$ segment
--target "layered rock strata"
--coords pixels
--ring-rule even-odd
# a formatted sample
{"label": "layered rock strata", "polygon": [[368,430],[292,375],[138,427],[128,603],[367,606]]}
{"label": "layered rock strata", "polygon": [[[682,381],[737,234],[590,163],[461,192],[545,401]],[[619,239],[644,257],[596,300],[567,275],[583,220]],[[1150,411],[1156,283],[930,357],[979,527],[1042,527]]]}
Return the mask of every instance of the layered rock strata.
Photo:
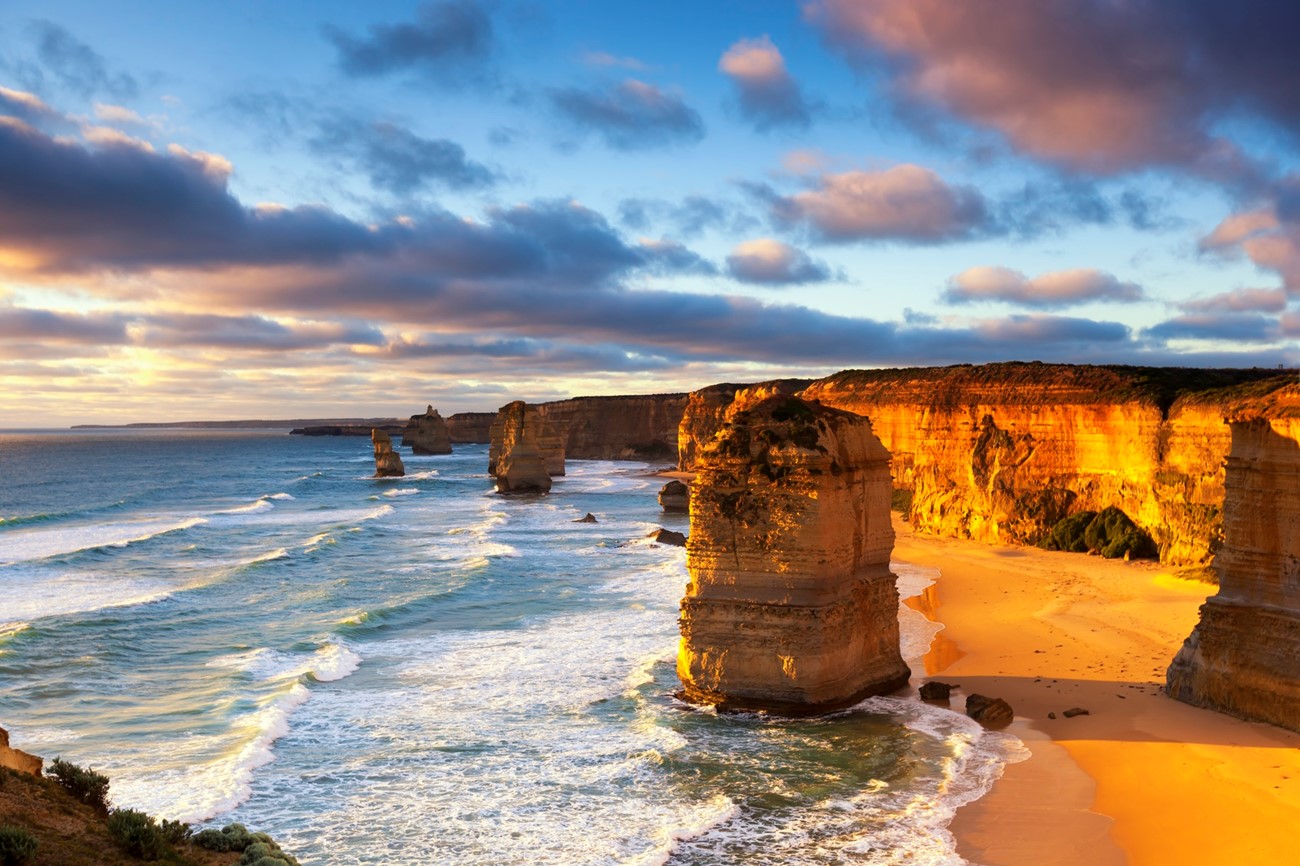
{"label": "layered rock strata", "polygon": [[552,483],[551,476],[547,470],[542,453],[530,435],[522,435],[513,442],[499,461],[495,482],[497,492],[503,494],[534,493],[546,493],[551,489]]}
{"label": "layered rock strata", "polygon": [[488,472],[494,477],[500,474],[503,461],[520,442],[526,440],[531,448],[536,450],[549,476],[563,476],[565,472],[565,449],[563,437],[553,424],[540,413],[537,406],[527,404],[522,401],[514,401],[500,408],[491,427],[489,451]]}
{"label": "layered rock strata", "polygon": [[488,444],[491,440],[490,431],[498,413],[493,412],[461,412],[447,417],[446,421],[449,437],[453,444]]}
{"label": "layered rock strata", "polygon": [[412,415],[402,433],[403,444],[411,448],[413,453],[419,455],[439,455],[452,453],[452,445],[446,422],[432,406],[428,405],[425,413]]}
{"label": "layered rock strata", "polygon": [[688,394],[678,425],[676,440],[677,446],[678,468],[683,471],[693,471],[697,454],[735,413],[768,397],[780,395],[792,395],[811,384],[811,379],[785,379],[750,385],[727,383],[710,386]]}
{"label": "layered rock strata", "polygon": [[864,417],[787,397],[773,397],[739,413],[700,451],[693,490],[687,559],[690,581],[681,604],[681,638],[677,664],[684,699],[728,710],[762,710],[791,715],[809,715],[849,706],[867,696],[895,690],[908,682],[908,669],[900,656],[895,577],[888,569],[894,536],[890,522],[889,454]]}
{"label": "layered rock strata", "polygon": [[1231,443],[1225,479],[1224,545],[1215,562],[1221,589],[1201,607],[1201,619],[1167,670],[1167,692],[1176,699],[1300,731],[1300,386],[1294,385],[1271,395],[1261,406],[1238,407],[1230,419]]}
{"label": "layered rock strata", "polygon": [[9,747],[9,733],[0,727],[0,767],[39,777],[42,772],[43,762],[40,757]]}
{"label": "layered rock strata", "polygon": [[677,452],[677,430],[686,404],[687,394],[582,397],[538,404],[538,412],[556,427],[563,439],[566,456],[570,459],[627,460],[672,460]]}
{"label": "layered rock strata", "polygon": [[[875,431],[893,455],[893,484],[911,493],[910,521],[920,531],[1000,543],[1037,544],[1060,519],[1080,511],[1119,507],[1156,540],[1163,563],[1186,566],[1207,566],[1222,540],[1223,464],[1230,440],[1223,409],[1243,389],[1261,394],[1282,386],[1284,380],[1267,370],[1203,370],[1007,363],[986,365],[842,372],[810,384],[799,395],[870,418]],[[722,424],[728,411],[712,388],[690,398],[679,439],[680,468],[690,470],[695,452]]]}
{"label": "layered rock strata", "polygon": [[389,434],[383,430],[373,427],[371,434],[376,470],[375,477],[399,477],[405,475],[404,466],[399,455],[393,450],[391,438]]}

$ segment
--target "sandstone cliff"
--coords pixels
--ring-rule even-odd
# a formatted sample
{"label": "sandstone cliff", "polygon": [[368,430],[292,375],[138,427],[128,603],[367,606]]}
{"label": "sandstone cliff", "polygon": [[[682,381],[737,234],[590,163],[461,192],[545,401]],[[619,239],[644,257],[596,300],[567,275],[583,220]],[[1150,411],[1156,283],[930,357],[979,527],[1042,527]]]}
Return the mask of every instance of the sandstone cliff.
{"label": "sandstone cliff", "polygon": [[750,385],[730,383],[718,384],[698,390],[687,395],[676,433],[678,469],[690,472],[694,467],[696,455],[713,437],[732,414],[767,397],[779,395],[792,395],[811,384],[811,380],[785,379]]}
{"label": "sandstone cliff", "polygon": [[485,444],[491,442],[490,429],[498,414],[494,412],[463,412],[453,414],[446,419],[449,437],[453,444]]}
{"label": "sandstone cliff", "polygon": [[404,467],[399,455],[393,451],[390,434],[380,429],[373,428],[371,434],[376,469],[375,477],[397,477],[405,475]]}
{"label": "sandstone cliff", "polygon": [[[1208,564],[1222,539],[1222,464],[1230,442],[1222,411],[1236,384],[1273,378],[1272,388],[1282,385],[1274,371],[1135,368],[1010,363],[973,366],[842,372],[810,384],[800,395],[871,418],[874,430],[893,455],[893,484],[911,494],[910,520],[918,530],[997,543],[1036,543],[1060,519],[1079,511],[1119,507],[1155,538],[1163,562],[1196,567]],[[687,406],[700,408],[700,417],[682,419],[693,443],[706,440],[726,411],[702,399]],[[683,434],[681,445],[682,468],[689,468],[692,445]]]}
{"label": "sandstone cliff", "polygon": [[9,744],[9,733],[0,727],[0,768],[7,768],[18,772],[40,777],[42,770],[43,762],[41,758],[23,751],[11,748]]}
{"label": "sandstone cliff", "polygon": [[430,404],[425,413],[411,416],[402,432],[403,445],[411,447],[413,454],[424,455],[452,454],[452,446],[446,422]]}
{"label": "sandstone cliff", "polygon": [[563,438],[558,430],[539,412],[538,407],[519,401],[515,401],[502,407],[498,412],[491,428],[488,471],[494,477],[500,475],[506,458],[521,445],[527,449],[531,458],[531,452],[535,451],[549,476],[563,476],[565,472],[565,450]]}
{"label": "sandstone cliff", "polygon": [[1215,562],[1221,590],[1201,608],[1201,619],[1168,669],[1167,692],[1179,700],[1300,731],[1300,385],[1293,385],[1230,408],[1231,446],[1227,464],[1224,515],[1224,545]]}
{"label": "sandstone cliff", "polygon": [[891,691],[906,683],[909,672],[900,655],[895,578],[888,569],[894,539],[889,514],[889,455],[865,418],[794,399],[776,396],[737,414],[700,453],[693,487],[687,561],[691,579],[681,606],[681,640],[677,664],[685,700],[715,705],[724,710],[761,709],[787,714],[811,714],[848,706],[869,695]]}
{"label": "sandstone cliff", "polygon": [[657,395],[583,397],[538,404],[539,413],[557,427],[564,439],[566,455],[569,459],[630,460],[672,460],[677,453],[677,431],[687,399],[687,394],[655,394]]}

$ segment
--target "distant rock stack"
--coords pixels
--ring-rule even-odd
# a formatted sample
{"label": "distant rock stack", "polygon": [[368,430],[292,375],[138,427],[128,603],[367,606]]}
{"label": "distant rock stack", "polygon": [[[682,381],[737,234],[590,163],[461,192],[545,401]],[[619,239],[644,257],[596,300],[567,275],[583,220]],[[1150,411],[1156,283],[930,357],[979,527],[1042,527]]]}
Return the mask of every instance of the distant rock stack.
{"label": "distant rock stack", "polygon": [[1167,677],[1167,692],[1177,700],[1300,731],[1300,386],[1292,385],[1230,421],[1232,441],[1225,476],[1224,543],[1214,562],[1221,589],[1201,607],[1201,620],[1171,663]]}
{"label": "distant rock stack", "polygon": [[810,715],[850,706],[867,696],[889,692],[906,685],[910,671],[900,655],[896,579],[889,569],[894,536],[890,521],[890,456],[864,417],[779,395],[739,413],[698,453],[686,560],[691,579],[681,605],[681,639],[677,665],[685,700],[729,710],[764,710],[789,715]]}
{"label": "distant rock stack", "polygon": [[565,475],[565,451],[564,438],[554,425],[540,414],[538,409],[521,401],[515,401],[500,408],[491,428],[488,473],[493,476],[499,476],[502,462],[513,447],[525,435],[537,451],[549,476],[557,477]]}
{"label": "distant rock stack", "polygon": [[415,455],[440,455],[452,453],[452,445],[446,422],[430,404],[424,414],[412,415],[402,433],[403,444],[409,446]]}
{"label": "distant rock stack", "polygon": [[404,467],[399,455],[393,451],[391,439],[388,433],[377,428],[372,428],[371,437],[374,448],[374,455],[376,467],[375,477],[399,477],[405,475]]}
{"label": "distant rock stack", "polygon": [[690,497],[690,487],[679,480],[671,480],[661,489],[658,495],[658,501],[664,511],[671,513],[684,513],[689,511]]}
{"label": "distant rock stack", "polygon": [[495,484],[497,492],[503,494],[528,493],[546,493],[551,489],[552,483],[541,453],[531,435],[525,432],[512,443],[498,463],[498,471]]}
{"label": "distant rock stack", "polygon": [[10,747],[8,732],[0,727],[0,768],[7,768],[18,772],[40,777],[42,772],[43,762],[41,758],[36,756]]}

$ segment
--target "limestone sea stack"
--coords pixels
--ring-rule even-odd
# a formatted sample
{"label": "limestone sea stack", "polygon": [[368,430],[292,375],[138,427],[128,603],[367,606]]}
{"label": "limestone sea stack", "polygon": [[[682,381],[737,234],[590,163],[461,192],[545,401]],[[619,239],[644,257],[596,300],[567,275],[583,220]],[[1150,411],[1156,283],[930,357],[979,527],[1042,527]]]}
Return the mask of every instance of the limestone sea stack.
{"label": "limestone sea stack", "polygon": [[1225,475],[1224,544],[1214,561],[1221,589],[1201,607],[1201,619],[1168,669],[1167,691],[1175,699],[1300,731],[1300,386],[1293,385],[1269,395],[1263,402],[1229,417],[1231,443]]}
{"label": "limestone sea stack", "polygon": [[403,444],[409,446],[415,455],[440,455],[452,453],[452,445],[446,421],[440,415],[430,404],[423,414],[412,415],[402,433]]}
{"label": "limestone sea stack", "polygon": [[502,494],[525,493],[547,493],[551,488],[552,482],[541,453],[532,437],[525,434],[515,441],[499,461],[495,484],[497,492]]}
{"label": "limestone sea stack", "polygon": [[536,450],[549,476],[565,476],[565,446],[563,437],[553,424],[541,414],[536,406],[529,405],[521,401],[514,401],[500,408],[491,428],[490,437],[488,473],[493,476],[498,476],[504,458],[525,435]]}
{"label": "limestone sea stack", "polygon": [[404,467],[399,455],[393,451],[390,434],[378,428],[372,428],[371,433],[376,468],[375,477],[399,477],[405,475]]}
{"label": "limestone sea stack", "polygon": [[737,413],[699,453],[692,493],[687,559],[690,581],[681,604],[681,638],[677,666],[685,700],[726,710],[763,710],[786,715],[810,715],[847,707],[868,696],[893,691],[907,683],[909,671],[900,654],[896,578],[888,569],[894,538],[890,520],[890,456],[864,417],[786,396],[776,396]]}

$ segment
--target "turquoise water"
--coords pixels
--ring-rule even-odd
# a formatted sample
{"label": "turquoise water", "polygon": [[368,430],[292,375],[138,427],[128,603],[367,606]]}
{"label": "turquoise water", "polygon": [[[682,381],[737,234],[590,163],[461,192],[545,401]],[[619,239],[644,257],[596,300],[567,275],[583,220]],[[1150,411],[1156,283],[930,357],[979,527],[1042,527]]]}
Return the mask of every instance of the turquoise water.
{"label": "turquoise water", "polygon": [[[546,498],[504,498],[491,493],[484,446],[463,446],[450,456],[404,457],[407,477],[376,481],[366,439],[292,437],[282,433],[169,431],[0,433],[0,721],[20,748],[93,766],[113,778],[113,802],[195,822],[241,822],[271,832],[307,864],[686,864],[959,863],[945,828],[954,807],[984,792],[1018,745],[952,713],[897,698],[876,698],[833,718],[794,722],[700,711],[673,700],[677,605],[686,579],[683,550],[647,544],[642,537],[658,525],[686,531],[686,518],[661,515],[646,464],[574,461]],[[902,612],[906,654],[920,655],[933,632],[911,611]],[[918,592],[928,575],[898,563],[903,584]],[[574,523],[590,511],[599,524]]]}

